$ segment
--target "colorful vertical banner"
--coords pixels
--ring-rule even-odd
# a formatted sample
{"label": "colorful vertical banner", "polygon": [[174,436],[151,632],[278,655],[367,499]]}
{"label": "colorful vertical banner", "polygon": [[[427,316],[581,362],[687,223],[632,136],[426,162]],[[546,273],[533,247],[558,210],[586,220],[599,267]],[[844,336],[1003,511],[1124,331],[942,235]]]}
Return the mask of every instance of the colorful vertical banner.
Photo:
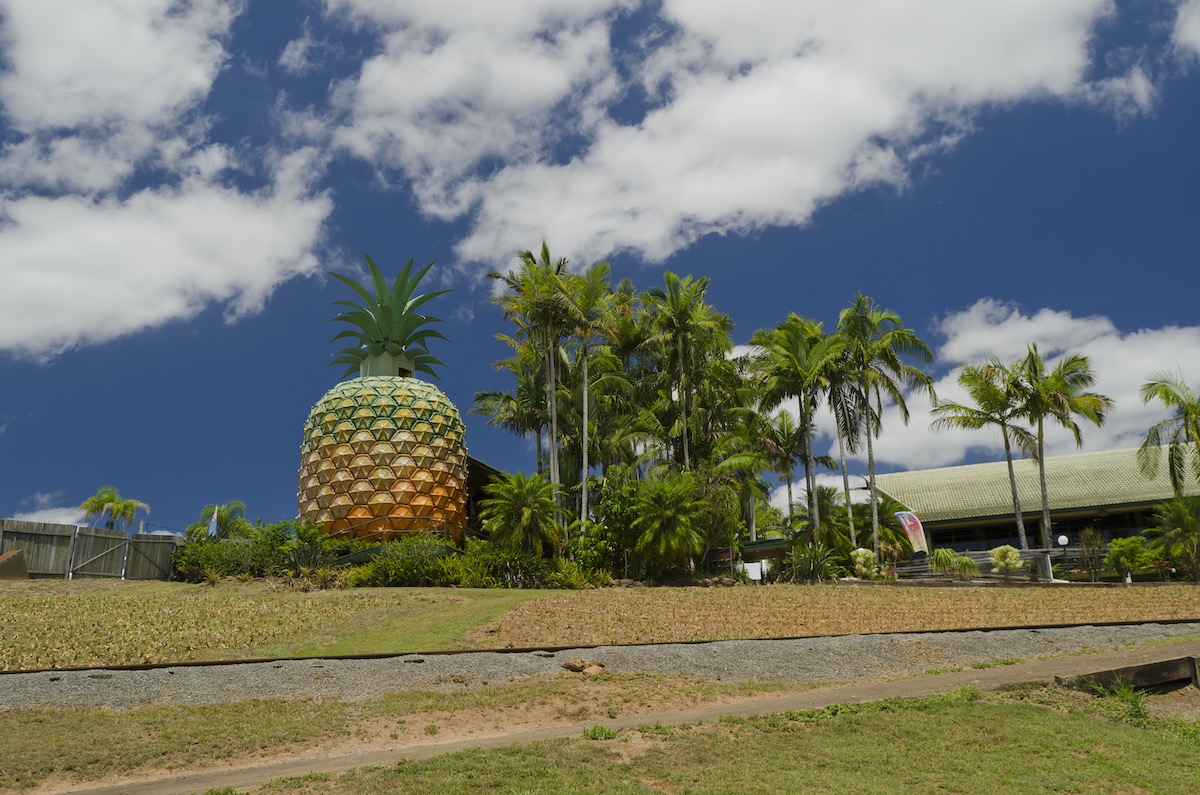
{"label": "colorful vertical banner", "polygon": [[914,552],[924,552],[928,554],[929,550],[921,522],[915,514],[910,512],[898,512],[894,514],[900,522],[910,542]]}

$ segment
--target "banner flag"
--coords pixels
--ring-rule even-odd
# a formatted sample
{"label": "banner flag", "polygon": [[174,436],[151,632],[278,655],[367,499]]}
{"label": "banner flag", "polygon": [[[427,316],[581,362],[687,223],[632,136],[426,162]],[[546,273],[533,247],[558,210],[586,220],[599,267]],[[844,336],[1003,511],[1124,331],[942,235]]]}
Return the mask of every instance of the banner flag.
{"label": "banner flag", "polygon": [[914,552],[924,552],[928,554],[929,550],[921,522],[915,514],[910,512],[898,512],[894,514],[900,522],[912,546]]}
{"label": "banner flag", "polygon": [[218,513],[217,508],[218,507],[214,506],[214,512],[210,522],[209,532],[209,536],[215,536],[217,532],[217,523]]}

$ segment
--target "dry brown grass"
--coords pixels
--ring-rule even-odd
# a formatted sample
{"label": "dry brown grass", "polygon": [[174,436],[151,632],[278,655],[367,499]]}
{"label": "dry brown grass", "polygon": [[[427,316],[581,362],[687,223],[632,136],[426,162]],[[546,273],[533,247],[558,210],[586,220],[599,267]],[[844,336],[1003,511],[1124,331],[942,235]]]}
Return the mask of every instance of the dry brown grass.
{"label": "dry brown grass", "polygon": [[1148,587],[1100,588],[1040,587],[1032,588],[785,586],[721,588],[619,588],[574,592],[557,592],[524,604],[469,633],[464,639],[468,645],[487,648],[618,644],[768,638],[1054,624],[1184,619],[1200,620],[1200,587],[1180,584]]}
{"label": "dry brown grass", "polygon": [[0,670],[224,659],[253,656],[412,652],[459,648],[535,647],[760,638],[1091,622],[1190,619],[1200,621],[1200,586],[1180,585],[1115,588],[934,588],[887,586],[786,586],[719,588],[646,588],[548,592],[458,589],[364,589],[303,593],[260,583],[226,583],[216,588],[168,583],[131,583],[83,580],[0,583],[0,610],[6,630],[0,634]]}
{"label": "dry brown grass", "polygon": [[0,671],[228,659],[260,656],[419,651],[454,648],[460,635],[524,599],[536,598],[537,592],[454,589],[360,589],[304,593],[268,583],[224,583],[217,587],[171,583],[84,579],[0,582]]}

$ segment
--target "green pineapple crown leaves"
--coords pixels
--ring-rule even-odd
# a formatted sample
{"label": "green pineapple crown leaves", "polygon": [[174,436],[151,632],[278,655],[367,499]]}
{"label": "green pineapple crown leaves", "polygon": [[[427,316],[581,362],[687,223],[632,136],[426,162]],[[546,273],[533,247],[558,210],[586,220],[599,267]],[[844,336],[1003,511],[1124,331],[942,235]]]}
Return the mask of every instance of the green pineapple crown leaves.
{"label": "green pineapple crown leaves", "polygon": [[398,275],[390,289],[382,272],[369,255],[364,254],[375,294],[353,279],[337,273],[329,274],[350,287],[363,299],[361,304],[350,301],[336,301],[335,305],[349,308],[328,321],[349,323],[352,327],[338,333],[330,340],[353,339],[357,345],[339,351],[330,365],[344,364],[348,366],[343,378],[361,369],[363,364],[373,358],[391,357],[399,368],[409,373],[422,372],[437,377],[432,367],[445,365],[428,351],[428,340],[434,338],[446,340],[445,336],[427,325],[443,320],[417,311],[425,302],[450,291],[444,290],[413,296],[418,284],[432,266],[433,261],[412,275],[413,260],[409,260]]}

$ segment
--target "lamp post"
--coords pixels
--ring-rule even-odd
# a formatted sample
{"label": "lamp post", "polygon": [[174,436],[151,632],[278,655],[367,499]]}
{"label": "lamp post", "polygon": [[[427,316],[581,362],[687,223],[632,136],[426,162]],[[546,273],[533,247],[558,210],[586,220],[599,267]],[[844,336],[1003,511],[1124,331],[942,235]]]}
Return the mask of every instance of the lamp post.
{"label": "lamp post", "polygon": [[1060,534],[1057,539],[1058,544],[1062,547],[1064,556],[1063,573],[1064,580],[1069,580],[1067,573],[1067,565],[1068,561],[1067,554],[1067,546],[1069,542],[1069,537],[1065,534]]}

